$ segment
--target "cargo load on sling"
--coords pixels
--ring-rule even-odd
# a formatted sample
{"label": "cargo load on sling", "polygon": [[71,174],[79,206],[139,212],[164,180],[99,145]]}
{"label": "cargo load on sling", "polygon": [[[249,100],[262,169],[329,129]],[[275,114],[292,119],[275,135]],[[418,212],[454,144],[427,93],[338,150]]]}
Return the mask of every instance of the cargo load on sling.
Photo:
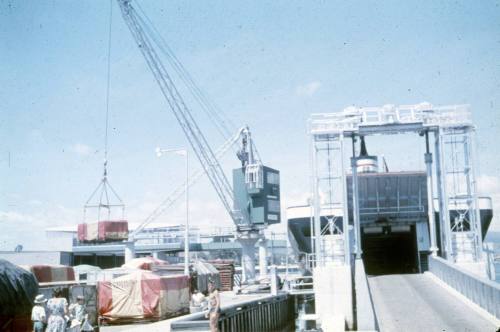
{"label": "cargo load on sling", "polygon": [[101,322],[105,324],[128,323],[143,321],[159,320],[183,314],[189,312],[190,293],[189,288],[190,281],[188,276],[184,275],[166,276],[161,276],[149,271],[140,270],[108,281],[99,281],[97,286],[98,298],[98,310]]}
{"label": "cargo load on sling", "polygon": [[83,223],[78,225],[78,240],[81,242],[107,242],[127,240],[128,236],[128,222],[124,220],[119,221],[101,221],[94,223]]}

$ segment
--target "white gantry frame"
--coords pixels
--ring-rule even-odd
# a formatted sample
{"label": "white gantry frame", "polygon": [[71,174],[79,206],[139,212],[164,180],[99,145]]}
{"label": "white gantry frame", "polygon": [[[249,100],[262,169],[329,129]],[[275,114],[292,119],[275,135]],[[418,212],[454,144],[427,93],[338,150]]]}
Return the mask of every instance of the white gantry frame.
{"label": "white gantry frame", "polygon": [[[358,108],[349,107],[338,113],[312,114],[309,120],[309,133],[311,141],[312,191],[314,212],[314,252],[316,264],[323,265],[332,254],[322,243],[324,235],[321,226],[321,216],[330,215],[332,220],[336,220],[335,211],[342,211],[342,227],[336,227],[336,233],[342,235],[344,248],[341,259],[347,266],[353,257],[360,258],[362,253],[361,242],[358,187],[357,182],[355,140],[361,136],[415,133],[425,137],[426,143],[425,163],[427,172],[428,214],[431,248],[432,255],[437,255],[438,247],[437,236],[439,236],[441,247],[440,255],[450,261],[479,261],[482,257],[482,235],[474,166],[474,139],[475,129],[472,122],[470,111],[466,105],[457,105],[436,107],[428,103],[409,105]],[[353,209],[352,214],[354,239],[352,249],[349,240],[349,214],[347,201],[346,172],[351,166],[353,193]],[[344,154],[346,139],[350,139],[353,148],[351,162],[347,168]],[[437,198],[439,215],[439,235],[436,229],[435,219],[434,198]],[[432,167],[433,159],[429,142],[429,133],[434,135],[434,172]],[[454,213],[450,217],[450,209]]]}

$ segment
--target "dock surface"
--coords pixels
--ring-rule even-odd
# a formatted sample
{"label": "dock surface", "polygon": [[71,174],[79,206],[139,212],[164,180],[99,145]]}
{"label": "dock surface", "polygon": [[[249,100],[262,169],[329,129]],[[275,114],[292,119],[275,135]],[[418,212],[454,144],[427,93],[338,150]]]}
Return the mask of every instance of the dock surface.
{"label": "dock surface", "polygon": [[372,276],[368,278],[369,285],[379,323],[380,332],[405,331],[488,331],[497,331],[498,327],[474,310],[470,306],[446,289],[442,287],[426,274],[401,274],[397,275]]}

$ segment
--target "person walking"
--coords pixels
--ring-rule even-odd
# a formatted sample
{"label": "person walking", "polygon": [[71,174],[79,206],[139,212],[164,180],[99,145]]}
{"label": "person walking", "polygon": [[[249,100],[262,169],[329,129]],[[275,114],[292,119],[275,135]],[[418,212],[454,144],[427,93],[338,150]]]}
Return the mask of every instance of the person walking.
{"label": "person walking", "polygon": [[209,318],[210,330],[212,332],[219,332],[218,326],[218,322],[220,315],[221,310],[220,307],[220,298],[218,290],[213,280],[209,278],[208,287],[209,294],[208,297],[209,311],[206,313],[205,317]]}
{"label": "person walking", "polygon": [[53,297],[47,301],[47,307],[49,315],[47,327],[46,332],[65,332],[66,328],[66,322],[65,317],[68,313],[68,304],[66,298],[63,297],[63,293],[61,288],[56,288],[53,292]]}
{"label": "person walking", "polygon": [[31,319],[33,322],[33,331],[36,332],[43,332],[47,321],[45,304],[48,300],[43,296],[45,295],[40,294],[35,297],[34,304],[35,304],[32,310]]}

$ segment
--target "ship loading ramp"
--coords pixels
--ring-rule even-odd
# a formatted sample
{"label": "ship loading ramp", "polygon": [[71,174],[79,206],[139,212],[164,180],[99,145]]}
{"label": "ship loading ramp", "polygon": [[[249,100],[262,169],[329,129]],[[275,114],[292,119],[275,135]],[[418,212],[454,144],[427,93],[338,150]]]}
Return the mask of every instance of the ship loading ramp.
{"label": "ship loading ramp", "polygon": [[472,305],[461,299],[447,288],[441,286],[430,273],[422,274],[397,274],[374,276],[368,278],[369,286],[380,331],[495,331],[499,326],[493,321],[474,309]]}
{"label": "ship loading ramp", "polygon": [[[338,113],[313,114],[308,122],[311,141],[312,205],[313,252],[306,255],[306,263],[312,271],[315,302],[316,327],[331,331],[348,330],[414,331],[443,329],[481,331],[495,331],[500,325],[500,285],[487,278],[483,248],[483,230],[477,190],[474,157],[475,130],[468,107],[464,105],[436,107],[428,103],[412,105],[371,107],[349,107]],[[363,140],[373,135],[411,134],[420,137],[425,145],[424,155],[425,169],[412,181],[408,175],[404,181],[396,176],[389,180],[376,173],[385,173],[391,177],[387,167],[380,172],[377,157],[368,156]],[[342,211],[337,215],[325,213],[324,209]],[[427,274],[414,274],[428,269]],[[459,318],[468,322],[459,324]],[[326,214],[327,224],[322,223]]]}

